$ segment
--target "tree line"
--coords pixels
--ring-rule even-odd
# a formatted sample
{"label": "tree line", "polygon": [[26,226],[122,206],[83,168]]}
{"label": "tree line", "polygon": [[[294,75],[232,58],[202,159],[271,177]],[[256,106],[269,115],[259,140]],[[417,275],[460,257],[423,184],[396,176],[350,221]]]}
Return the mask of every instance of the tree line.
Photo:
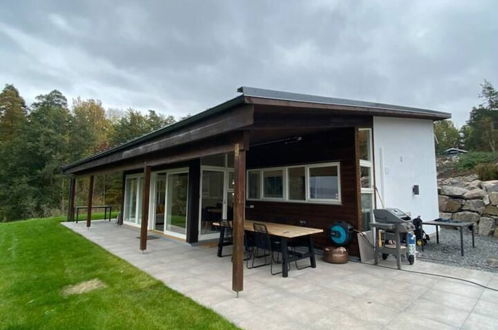
{"label": "tree line", "polygon": [[[14,85],[6,85],[0,94],[0,221],[4,221],[64,214],[67,208],[68,178],[62,174],[61,165],[67,164],[123,143],[129,140],[175,122],[174,116],[165,116],[153,110],[149,110],[145,113],[131,108],[125,111],[117,109],[105,109],[99,100],[75,98],[70,106],[65,96],[58,89],[37,97],[29,107]],[[121,175],[115,174],[97,177],[95,191],[96,204],[108,204],[119,205],[121,193]],[[87,183],[80,179],[77,183],[77,205],[86,200]]]}
{"label": "tree line", "polygon": [[434,125],[434,129],[436,140],[436,153],[441,154],[449,148],[458,148],[473,151],[490,152],[494,153],[498,151],[498,92],[489,81],[485,81],[481,86],[481,92],[479,96],[484,102],[473,108],[470,112],[468,121],[461,128],[457,128],[451,120],[436,121]]}

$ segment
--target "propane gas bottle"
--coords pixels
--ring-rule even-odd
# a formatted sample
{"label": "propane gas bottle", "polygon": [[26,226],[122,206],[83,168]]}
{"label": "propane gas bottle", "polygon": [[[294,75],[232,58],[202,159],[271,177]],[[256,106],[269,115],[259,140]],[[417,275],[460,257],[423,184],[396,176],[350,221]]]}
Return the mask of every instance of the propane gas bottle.
{"label": "propane gas bottle", "polygon": [[413,258],[415,258],[416,250],[416,239],[414,234],[410,232],[408,233],[407,234],[407,238],[408,256],[413,256]]}

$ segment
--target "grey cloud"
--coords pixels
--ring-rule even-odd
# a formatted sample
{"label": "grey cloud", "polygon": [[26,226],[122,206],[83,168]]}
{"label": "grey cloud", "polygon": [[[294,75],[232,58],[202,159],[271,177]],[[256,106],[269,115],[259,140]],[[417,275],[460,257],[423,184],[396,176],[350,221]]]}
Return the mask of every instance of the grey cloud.
{"label": "grey cloud", "polygon": [[479,85],[485,78],[498,85],[498,20],[494,17],[498,6],[493,0],[476,2],[442,1],[392,2],[380,1],[271,1],[89,1],[83,2],[61,1],[20,1],[3,4],[0,14],[0,83],[14,83],[29,100],[54,88],[60,89],[69,97],[89,97],[101,99],[106,106],[120,107],[155,108],[162,112],[179,116],[197,112],[235,95],[237,86],[243,85],[431,108],[452,112],[457,123],[464,123],[472,106],[478,104]]}

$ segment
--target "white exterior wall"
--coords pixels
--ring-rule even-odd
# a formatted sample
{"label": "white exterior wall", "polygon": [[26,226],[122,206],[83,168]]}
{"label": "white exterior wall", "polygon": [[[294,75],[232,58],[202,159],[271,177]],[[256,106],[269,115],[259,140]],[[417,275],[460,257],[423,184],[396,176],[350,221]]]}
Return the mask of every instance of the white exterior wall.
{"label": "white exterior wall", "polygon": [[[373,124],[373,135],[375,170],[375,184],[378,190],[375,207],[380,208],[387,207],[398,208],[410,214],[413,218],[420,215],[423,220],[432,220],[438,217],[437,177],[433,127],[433,120],[391,118],[385,117],[374,117]],[[411,188],[415,185],[419,185],[419,195],[414,195]],[[432,230],[426,226],[425,230]]]}

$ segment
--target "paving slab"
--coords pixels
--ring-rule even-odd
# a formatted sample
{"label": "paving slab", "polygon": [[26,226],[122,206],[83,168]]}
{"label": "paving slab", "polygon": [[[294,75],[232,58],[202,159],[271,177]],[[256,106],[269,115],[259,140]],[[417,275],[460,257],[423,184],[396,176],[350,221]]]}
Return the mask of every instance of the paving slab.
{"label": "paving slab", "polygon": [[150,234],[159,237],[148,242],[148,248],[145,253],[139,252],[139,229],[106,221],[93,221],[90,229],[86,228],[84,223],[64,223],[65,226],[154,277],[173,289],[212,309],[242,328],[249,329],[466,329],[498,329],[498,293],[469,283],[440,277],[436,277],[407,271],[425,272],[463,278],[483,285],[498,286],[498,276],[492,273],[418,261],[412,266],[404,265],[404,271],[398,271],[393,261],[388,259],[381,267],[353,262],[341,265],[329,264],[317,259],[317,268],[297,270],[293,264],[288,278],[270,275],[270,268],[244,269],[244,290],[237,299],[231,288],[231,257],[216,258],[216,248],[199,245],[194,246],[154,233]]}

